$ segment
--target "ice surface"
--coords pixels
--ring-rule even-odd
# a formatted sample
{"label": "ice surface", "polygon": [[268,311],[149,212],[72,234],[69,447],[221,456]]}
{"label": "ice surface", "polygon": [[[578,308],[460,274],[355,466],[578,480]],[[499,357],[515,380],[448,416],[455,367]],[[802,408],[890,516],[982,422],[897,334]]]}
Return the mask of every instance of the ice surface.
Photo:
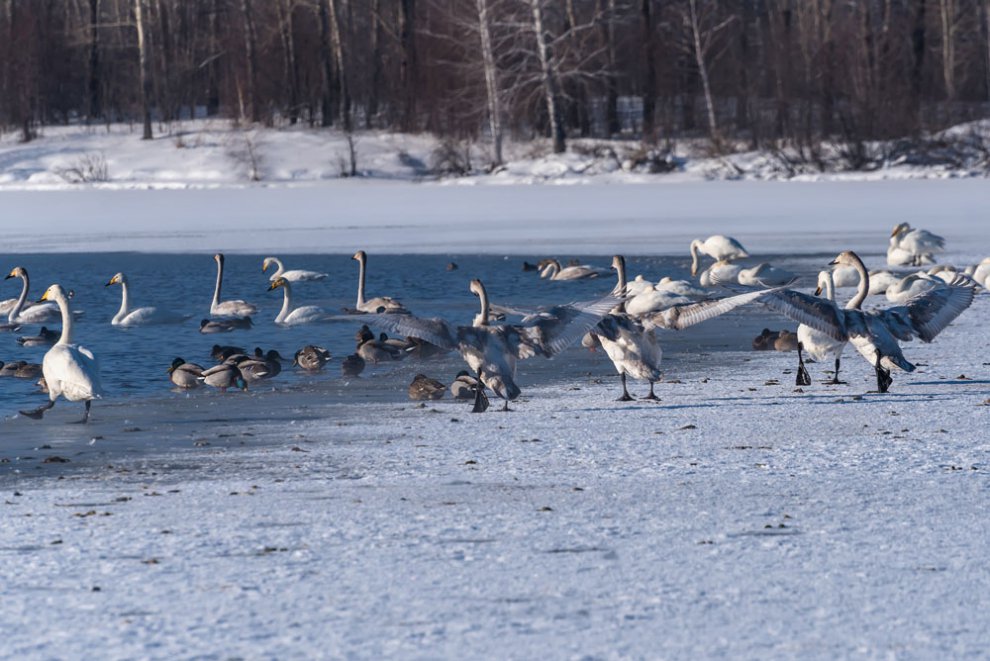
{"label": "ice surface", "polygon": [[[72,272],[84,283],[77,294],[89,308],[78,334],[107,339],[116,391],[95,406],[91,426],[68,425],[82,407],[60,402],[42,423],[19,418],[0,421],[2,658],[229,658],[398,657],[613,658],[979,658],[990,645],[990,526],[987,522],[990,322],[986,293],[932,344],[910,343],[904,351],[919,371],[895,375],[890,393],[877,395],[870,366],[847,350],[842,372],[849,385],[823,386],[825,365],[809,365],[815,385],[794,389],[795,355],[743,350],[760,326],[791,327],[782,320],[750,311],[661,338],[667,351],[660,403],[615,403],[620,387],[609,362],[575,348],[552,360],[521,363],[522,396],[511,413],[469,414],[468,405],[446,400],[421,407],[406,400],[405,388],[417,370],[449,381],[461,364],[455,359],[376,370],[365,378],[342,380],[337,361],[316,378],[288,374],[247,394],[170,394],[147,356],[132,358],[141,330],[112,333],[105,320],[119,294],[98,289],[124,259],[162,280],[187,277],[186,293],[211,288],[208,256],[68,255],[9,256],[37,261],[38,278]],[[354,247],[435,255],[391,263],[374,285],[424,293],[410,303],[421,313],[464,314],[472,300],[463,291],[446,304],[445,280],[425,284],[420,266],[460,260],[452,279],[471,278],[470,254],[510,254],[503,282],[511,303],[526,291],[553,302],[581,298],[597,284],[547,283],[517,272],[522,256],[545,252],[604,264],[615,249],[641,255],[679,254],[675,260],[636,262],[632,273],[685,269],[687,240],[726,230],[760,257],[810,273],[844,246],[859,249],[877,267],[892,225],[905,219],[947,237],[946,262],[973,263],[989,251],[985,181],[476,188],[349,183],[312,188],[158,192],[0,193],[0,237],[13,252],[44,251],[307,252],[291,264],[333,272],[320,296],[335,302],[351,295]],[[232,258],[231,294],[264,301],[259,258]],[[214,339],[192,337],[155,337],[153,351],[167,356],[178,345],[202,352]],[[281,335],[265,315],[251,345],[302,340],[305,334]],[[313,336],[347,344],[354,325],[315,330]],[[495,272],[499,262],[487,256],[476,267]],[[162,391],[141,390],[160,378]]]}

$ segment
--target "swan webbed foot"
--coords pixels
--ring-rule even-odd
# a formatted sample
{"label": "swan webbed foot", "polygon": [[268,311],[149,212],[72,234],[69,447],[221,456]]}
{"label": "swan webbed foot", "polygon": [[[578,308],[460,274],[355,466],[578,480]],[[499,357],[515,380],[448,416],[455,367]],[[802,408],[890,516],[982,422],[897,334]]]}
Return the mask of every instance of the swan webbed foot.
{"label": "swan webbed foot", "polygon": [[627,389],[626,378],[624,371],[621,375],[621,381],[623,390],[623,394],[616,401],[624,402],[627,401],[634,401]]}
{"label": "swan webbed foot", "polygon": [[53,407],[55,403],[54,401],[49,401],[48,403],[30,411],[19,411],[20,414],[31,419],[37,420],[41,420],[45,412]]}
{"label": "swan webbed foot", "polygon": [[655,394],[654,389],[654,382],[650,381],[650,389],[649,394],[641,398],[641,400],[656,401],[661,401],[659,397]]}

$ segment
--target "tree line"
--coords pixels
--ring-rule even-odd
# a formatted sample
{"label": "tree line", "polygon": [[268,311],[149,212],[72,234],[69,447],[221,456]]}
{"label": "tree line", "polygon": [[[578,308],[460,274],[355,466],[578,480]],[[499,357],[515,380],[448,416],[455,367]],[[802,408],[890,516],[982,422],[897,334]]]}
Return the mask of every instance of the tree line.
{"label": "tree line", "polygon": [[303,124],[352,130],[428,131],[450,139],[485,142],[493,165],[502,161],[502,140],[548,137],[558,153],[572,137],[625,137],[653,144],[688,136],[708,138],[713,148],[791,146],[812,154],[828,141],[859,142],[904,137],[986,115],[990,106],[990,0],[0,0],[0,126],[30,141],[42,125],[140,121],[145,139],[153,136],[155,124],[198,116],[215,116],[268,125]]}

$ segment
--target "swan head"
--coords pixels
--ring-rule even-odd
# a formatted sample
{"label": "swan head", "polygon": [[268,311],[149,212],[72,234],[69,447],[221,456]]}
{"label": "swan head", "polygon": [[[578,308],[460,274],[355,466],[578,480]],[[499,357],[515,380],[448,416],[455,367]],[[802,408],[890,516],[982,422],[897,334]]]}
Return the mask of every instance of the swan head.
{"label": "swan head", "polygon": [[279,278],[272,282],[271,282],[268,288],[268,291],[272,291],[280,287],[288,287],[288,281],[283,278]]}
{"label": "swan head", "polygon": [[893,237],[897,236],[902,233],[908,232],[911,228],[909,224],[905,222],[899,224],[894,227],[890,236]]}
{"label": "swan head", "polygon": [[273,265],[277,265],[273,257],[266,257],[263,261],[262,268],[262,272],[266,271]]}
{"label": "swan head", "polygon": [[474,279],[470,281],[469,290],[474,294],[481,297],[486,295],[486,291],[484,286],[479,279]]}
{"label": "swan head", "polygon": [[614,255],[612,261],[611,268],[617,270],[625,267],[625,261],[623,255]]}
{"label": "swan head", "polygon": [[117,284],[124,284],[126,281],[124,274],[118,272],[107,282],[105,286],[109,287],[109,286]]}
{"label": "swan head", "polygon": [[26,272],[24,268],[18,266],[13,269],[4,279],[9,279],[17,277],[26,277]]}
{"label": "swan head", "polygon": [[360,262],[364,262],[366,259],[366,253],[362,250],[358,250],[351,258]]}
{"label": "swan head", "polygon": [[54,301],[60,298],[66,298],[65,292],[61,286],[57,284],[53,284],[46,290],[40,299],[40,301]]}
{"label": "swan head", "polygon": [[219,265],[223,265],[225,258],[223,254],[222,253],[218,253],[214,255],[214,259]]}
{"label": "swan head", "polygon": [[862,261],[854,251],[842,251],[833,261],[829,262],[830,267],[831,266],[839,265],[852,266],[862,265]]}
{"label": "swan head", "polygon": [[831,280],[831,271],[824,270],[819,272],[817,280],[817,287],[815,291],[815,296],[820,296],[822,292],[826,290],[829,280]]}

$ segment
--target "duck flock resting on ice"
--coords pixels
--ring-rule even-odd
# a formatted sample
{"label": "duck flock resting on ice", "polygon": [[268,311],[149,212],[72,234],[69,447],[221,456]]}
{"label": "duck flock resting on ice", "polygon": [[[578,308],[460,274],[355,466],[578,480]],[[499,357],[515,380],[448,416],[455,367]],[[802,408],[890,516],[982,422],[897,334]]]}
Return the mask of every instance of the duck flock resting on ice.
{"label": "duck flock resting on ice", "polygon": [[[878,392],[887,392],[892,368],[912,372],[916,367],[903,356],[900,343],[914,338],[930,342],[972,303],[977,289],[990,287],[990,257],[963,271],[944,265],[905,275],[868,270],[856,252],[843,251],[819,275],[815,296],[790,289],[795,275],[764,262],[745,269],[738,261],[751,256],[736,239],[718,235],[690,242],[691,270],[698,283],[664,277],[654,284],[641,275],[628,279],[624,257],[614,256],[610,269],[578,264],[561,265],[555,258],[523,267],[551,280],[598,278],[614,272],[617,282],[610,292],[594,300],[526,310],[492,304],[484,284],[475,278],[468,287],[479,299],[480,312],[466,325],[412,315],[399,300],[385,296],[365,298],[367,255],[361,250],[352,257],[359,263],[356,305],[342,315],[314,306],[294,306],[292,288],[327,279],[327,273],[286,269],[277,257],[264,258],[262,271],[275,267],[268,280],[270,291],[282,289],[284,304],[273,322],[283,326],[360,319],[356,351],[341,362],[344,376],[357,376],[366,364],[457,351],[471,371],[462,371],[449,388],[455,398],[473,400],[475,413],[489,408],[488,390],[508,404],[521,394],[516,378],[516,361],[538,356],[553,357],[578,340],[588,348],[602,348],[621,377],[622,400],[630,400],[626,377],[650,383],[647,399],[657,399],[654,386],[661,378],[661,352],[657,330],[682,330],[747,304],[758,303],[799,323],[796,334],[765,332],[754,341],[754,348],[798,349],[797,385],[811,385],[804,357],[835,366],[831,383],[838,383],[841,356],[848,343],[867,361],[876,375]],[[75,340],[71,293],[54,283],[37,302],[28,302],[29,278],[26,269],[16,266],[7,277],[23,280],[20,297],[0,302],[0,313],[8,316],[3,331],[61,320],[61,332],[42,326],[39,333],[17,339],[23,346],[51,346],[40,366],[19,361],[0,365],[0,376],[37,377],[40,371],[49,402],[21,414],[39,420],[58,398],[85,403],[84,422],[88,420],[92,400],[102,396],[98,358]],[[176,357],[168,369],[172,383],[183,390],[208,385],[224,391],[276,376],[284,359],[278,352],[215,345],[212,354],[217,364],[208,368]],[[889,265],[930,265],[944,246],[943,238],[903,223],[893,229],[887,254]],[[209,319],[202,319],[200,333],[221,333],[251,326],[257,307],[243,300],[221,300],[225,257],[216,254],[217,275]],[[121,307],[110,323],[122,327],[182,323],[192,316],[157,307],[132,307],[128,277],[118,272],[106,284],[121,286]],[[309,344],[296,352],[292,364],[304,370],[319,371],[332,359],[328,350]],[[430,400],[441,396],[446,386],[420,373],[409,387],[410,398]],[[862,306],[868,296],[883,293],[893,305],[866,310]],[[856,294],[842,307],[836,301],[836,289],[856,287]],[[711,286],[726,288],[732,295],[711,298]],[[715,262],[701,271],[702,256]]]}

